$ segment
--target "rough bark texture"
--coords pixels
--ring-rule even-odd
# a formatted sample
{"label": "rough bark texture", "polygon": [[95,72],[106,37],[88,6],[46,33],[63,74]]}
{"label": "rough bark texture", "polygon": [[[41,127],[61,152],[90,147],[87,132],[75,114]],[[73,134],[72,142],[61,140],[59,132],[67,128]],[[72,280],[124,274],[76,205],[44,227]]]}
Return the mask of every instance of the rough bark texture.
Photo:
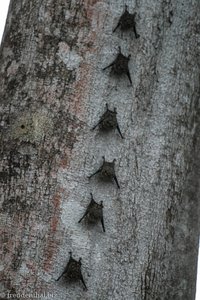
{"label": "rough bark texture", "polygon": [[[130,12],[137,12],[136,25],[140,38],[136,40],[133,31],[111,33],[124,9],[124,1],[66,0],[11,0],[8,18],[1,49],[0,67],[1,71],[0,89],[1,109],[1,168],[0,172],[1,190],[0,210],[2,257],[0,264],[0,293],[52,293],[55,299],[122,300],[193,300],[195,296],[195,287],[199,226],[199,203],[200,153],[199,149],[200,119],[199,101],[200,93],[199,59],[200,41],[200,0],[156,0],[126,1]],[[55,281],[66,266],[71,249],[76,260],[82,256],[82,271],[88,290],[84,292],[80,283],[68,284],[65,280]],[[102,232],[101,224],[89,228],[86,223],[78,223],[90,200],[90,191],[98,203],[104,201],[104,217],[106,232]],[[117,108],[119,125],[124,136],[124,141],[115,130],[106,134],[91,130],[105,110],[106,101],[111,109]],[[115,184],[100,181],[96,176],[89,181],[87,177],[101,165],[103,154],[109,162],[116,158],[116,172],[121,188],[117,189]],[[126,56],[131,55],[129,65],[133,87],[126,76],[117,77],[102,69],[115,59],[119,45]]]}

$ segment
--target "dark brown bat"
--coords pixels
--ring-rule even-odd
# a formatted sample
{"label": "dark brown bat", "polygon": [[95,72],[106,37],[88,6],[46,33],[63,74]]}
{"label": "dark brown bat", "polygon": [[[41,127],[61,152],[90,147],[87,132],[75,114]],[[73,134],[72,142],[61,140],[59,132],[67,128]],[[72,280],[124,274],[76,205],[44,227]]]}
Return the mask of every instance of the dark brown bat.
{"label": "dark brown bat", "polygon": [[89,179],[95,175],[99,173],[100,173],[100,177],[104,179],[114,179],[115,183],[116,183],[118,188],[120,189],[120,186],[117,179],[115,172],[115,163],[116,159],[115,159],[111,162],[109,162],[105,161],[105,157],[103,155],[103,163],[101,167],[94,173],[88,177]]}
{"label": "dark brown bat", "polygon": [[128,65],[128,63],[130,59],[131,55],[127,56],[129,57],[124,56],[121,52],[121,47],[119,47],[119,52],[116,58],[111,64],[104,68],[102,69],[105,70],[108,68],[112,67],[112,71],[116,74],[118,75],[125,74],[127,75],[129,80],[132,86],[132,81],[129,70]]}
{"label": "dark brown bat", "polygon": [[114,110],[114,111],[109,110],[108,108],[108,104],[106,102],[106,110],[102,116],[97,124],[92,128],[94,130],[98,125],[101,130],[108,130],[117,128],[118,131],[122,139],[123,139],[123,137],[118,124],[117,117],[117,112],[115,107]]}
{"label": "dark brown bat", "polygon": [[104,233],[105,231],[104,221],[103,214],[103,202],[101,201],[99,205],[96,201],[95,203],[92,193],[90,193],[91,197],[91,200],[84,214],[81,219],[80,219],[78,223],[80,223],[86,216],[91,223],[95,223],[99,221],[101,221],[102,226]]}
{"label": "dark brown bat", "polygon": [[125,6],[125,10],[121,17],[120,18],[117,25],[113,31],[114,32],[116,31],[119,26],[121,30],[124,31],[131,29],[133,29],[136,39],[140,37],[136,30],[136,23],[135,21],[136,13],[132,14],[128,12],[128,8],[126,4]]}
{"label": "dark brown bat", "polygon": [[70,256],[70,258],[68,262],[66,267],[62,273],[56,281],[59,281],[62,276],[64,275],[69,279],[75,281],[81,280],[84,286],[84,289],[87,290],[87,287],[85,283],[82,275],[81,268],[82,263],[81,262],[81,258],[79,258],[79,261],[76,261],[72,256],[72,252],[69,252]]}

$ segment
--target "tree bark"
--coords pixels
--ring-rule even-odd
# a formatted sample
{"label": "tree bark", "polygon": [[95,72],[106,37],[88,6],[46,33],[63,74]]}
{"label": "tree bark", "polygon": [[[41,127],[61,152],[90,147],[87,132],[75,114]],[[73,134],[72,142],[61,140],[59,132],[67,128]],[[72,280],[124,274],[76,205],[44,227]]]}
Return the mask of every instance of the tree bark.
{"label": "tree bark", "polygon": [[[200,23],[199,19],[200,5],[199,0],[152,0],[127,3],[131,13],[137,12],[136,25],[140,38],[136,39],[133,31],[123,32],[119,29],[112,33],[124,9],[124,1],[66,0],[11,0],[7,21],[1,48],[0,66],[1,78],[0,84],[1,114],[1,200],[0,204],[2,257],[0,266],[1,278],[0,292],[2,296],[7,295],[25,294],[31,299],[36,291],[44,299],[56,299],[125,300],[191,300],[195,299],[195,288],[199,230],[199,200],[200,156],[199,151],[200,115],[199,102],[200,92],[199,75]],[[70,249],[75,259],[82,257],[82,273],[89,291],[84,292],[80,283],[69,283],[63,279],[55,282],[67,264]],[[100,224],[88,227],[86,223],[78,223],[90,200],[90,191],[98,203],[103,200],[104,208],[105,234]],[[103,135],[98,129],[91,131],[105,110],[106,102],[110,109],[117,108],[118,120],[124,139],[114,130]],[[126,76],[117,77],[103,69],[115,59],[120,45],[124,55],[132,54],[129,64],[133,87]],[[99,180],[97,176],[88,181],[88,176],[100,167],[103,154],[108,162],[116,158],[116,174],[121,187],[117,189],[116,184]]]}

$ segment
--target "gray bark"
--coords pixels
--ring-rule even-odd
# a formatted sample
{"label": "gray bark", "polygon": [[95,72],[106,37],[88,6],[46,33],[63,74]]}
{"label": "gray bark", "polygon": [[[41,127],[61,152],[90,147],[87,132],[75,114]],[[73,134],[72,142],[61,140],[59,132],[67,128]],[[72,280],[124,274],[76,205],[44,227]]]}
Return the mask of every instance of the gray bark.
{"label": "gray bark", "polygon": [[[1,48],[0,66],[1,78],[0,84],[1,114],[1,195],[0,210],[2,257],[0,265],[1,275],[0,293],[20,293],[33,294],[52,293],[56,299],[125,300],[149,300],[194,300],[195,288],[199,230],[199,184],[200,167],[199,145],[200,121],[199,98],[200,94],[199,75],[200,24],[199,20],[200,4],[198,0],[171,0],[127,1],[130,12],[137,12],[136,25],[140,38],[136,40],[133,32],[112,31],[124,9],[124,0],[115,1],[11,0],[7,22]],[[82,273],[89,291],[84,292],[80,283],[68,284],[65,280],[55,281],[62,272],[68,260],[70,249],[76,259],[82,257]],[[123,141],[115,130],[106,134],[90,130],[96,123],[104,111],[106,101],[111,109],[117,107],[119,124],[124,137]],[[93,227],[78,222],[90,200],[90,191],[98,203],[104,201],[105,234],[99,224]],[[132,55],[129,65],[133,84],[132,88],[126,76],[116,77],[107,70],[103,72],[102,68],[112,62],[118,51],[120,45],[125,56]],[[96,176],[89,181],[87,177],[101,165],[103,154],[109,162],[116,158],[116,172],[121,188],[117,189],[115,184],[102,182]]]}

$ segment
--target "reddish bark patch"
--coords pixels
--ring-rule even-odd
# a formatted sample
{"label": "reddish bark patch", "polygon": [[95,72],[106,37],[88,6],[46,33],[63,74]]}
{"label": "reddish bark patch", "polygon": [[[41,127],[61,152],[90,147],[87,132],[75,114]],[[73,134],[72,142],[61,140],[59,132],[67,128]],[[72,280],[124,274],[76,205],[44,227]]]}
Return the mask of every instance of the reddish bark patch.
{"label": "reddish bark patch", "polygon": [[102,1],[96,0],[86,0],[85,2],[84,0],[84,5],[87,6],[91,5],[92,6],[97,3]]}
{"label": "reddish bark patch", "polygon": [[68,160],[69,159],[66,158],[62,159],[60,163],[60,167],[64,169],[68,166]]}
{"label": "reddish bark patch", "polygon": [[55,213],[56,213],[60,206],[61,196],[60,194],[61,190],[59,193],[55,194],[54,198],[53,199],[53,203],[55,211]]}
{"label": "reddish bark patch", "polygon": [[64,169],[68,167],[70,163],[71,151],[69,148],[65,148],[65,144],[64,146],[63,153],[64,153],[59,163],[59,167],[63,169]]}
{"label": "reddish bark patch", "polygon": [[[104,20],[106,16],[105,12],[103,8],[101,9],[93,7],[96,3],[101,2],[103,1],[92,0],[94,1],[89,0],[89,1],[84,2],[84,6],[86,11],[88,21],[89,20],[91,24],[94,20],[97,26],[97,27],[95,31],[98,29],[98,33],[99,32],[99,28],[104,22]],[[93,29],[94,31],[94,28]]]}
{"label": "reddish bark patch", "polygon": [[48,245],[47,243],[46,250],[44,252],[45,258],[44,265],[43,267],[46,272],[47,272],[51,269],[53,262],[52,262],[54,255],[55,254],[57,249],[58,241],[55,240],[54,237],[50,237],[48,240]]}
{"label": "reddish bark patch", "polygon": [[34,274],[35,274],[37,270],[36,267],[35,262],[31,261],[27,261],[26,264],[27,268]]}
{"label": "reddish bark patch", "polygon": [[64,191],[60,189],[54,196],[52,200],[53,200],[54,211],[50,221],[50,227],[48,235],[48,238],[45,249],[44,250],[44,256],[45,258],[44,263],[44,267],[43,265],[44,270],[48,272],[51,268],[53,261],[52,262],[55,253],[57,252],[57,248],[59,244],[59,242],[57,239],[59,238],[59,234],[57,238],[56,239],[56,235],[59,219],[59,213],[61,198],[61,192],[63,192]]}
{"label": "reddish bark patch", "polygon": [[58,223],[58,219],[57,216],[53,216],[51,222],[51,230],[52,232],[56,232],[57,227]]}
{"label": "reddish bark patch", "polygon": [[[83,63],[79,69],[79,72],[80,80],[76,81],[76,83],[74,89],[76,92],[73,98],[71,106],[71,112],[77,116],[83,114],[84,116],[84,110],[83,112],[84,107],[83,103],[84,103],[83,99],[85,99],[88,94],[89,88],[90,90],[91,78],[91,66],[85,63],[84,64]],[[72,106],[73,104],[73,108]]]}

